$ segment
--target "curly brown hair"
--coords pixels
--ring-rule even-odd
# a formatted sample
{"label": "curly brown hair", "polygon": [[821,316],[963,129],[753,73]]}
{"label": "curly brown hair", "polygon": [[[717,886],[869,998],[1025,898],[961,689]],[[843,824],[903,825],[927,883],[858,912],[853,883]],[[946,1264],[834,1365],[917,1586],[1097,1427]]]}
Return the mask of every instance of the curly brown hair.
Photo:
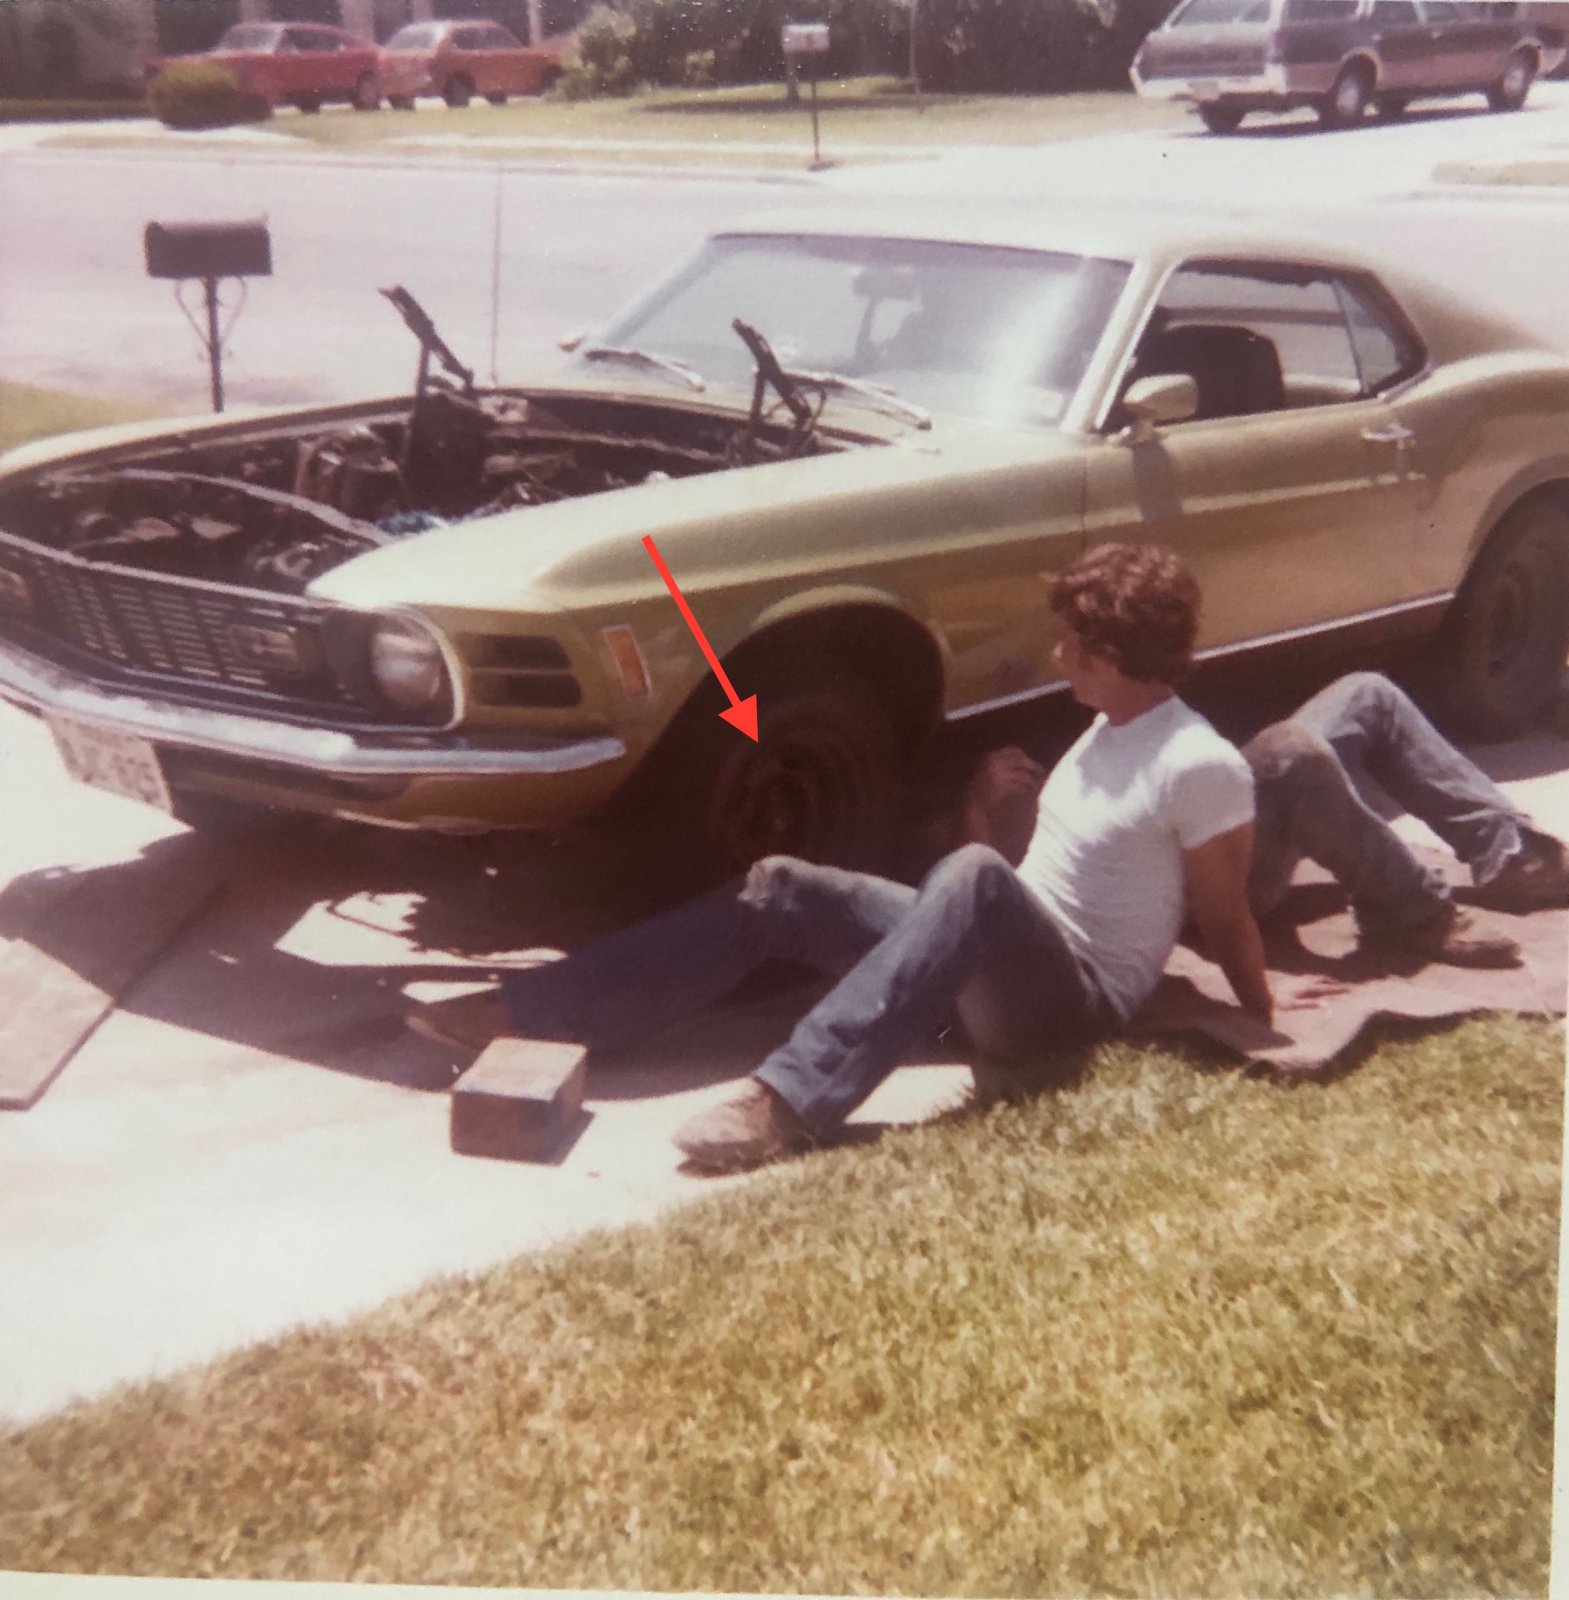
{"label": "curly brown hair", "polygon": [[1156,544],[1110,543],[1095,547],[1077,559],[1054,579],[1051,608],[1087,651],[1110,662],[1130,678],[1176,685],[1189,669],[1198,626],[1201,597],[1198,582],[1173,550]]}

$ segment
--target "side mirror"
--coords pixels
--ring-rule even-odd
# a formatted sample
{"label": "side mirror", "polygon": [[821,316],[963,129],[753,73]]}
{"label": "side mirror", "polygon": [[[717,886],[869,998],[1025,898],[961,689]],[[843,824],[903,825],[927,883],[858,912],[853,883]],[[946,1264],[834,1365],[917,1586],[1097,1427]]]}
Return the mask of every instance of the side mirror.
{"label": "side mirror", "polygon": [[576,351],[583,343],[587,337],[588,329],[577,329],[561,335],[556,341],[558,348],[564,352],[570,353]]}
{"label": "side mirror", "polygon": [[1194,417],[1198,409],[1198,391],[1196,381],[1187,374],[1157,374],[1140,379],[1130,386],[1122,399],[1122,405],[1133,421],[1118,437],[1123,442],[1135,445],[1154,439],[1159,425],[1185,421]]}

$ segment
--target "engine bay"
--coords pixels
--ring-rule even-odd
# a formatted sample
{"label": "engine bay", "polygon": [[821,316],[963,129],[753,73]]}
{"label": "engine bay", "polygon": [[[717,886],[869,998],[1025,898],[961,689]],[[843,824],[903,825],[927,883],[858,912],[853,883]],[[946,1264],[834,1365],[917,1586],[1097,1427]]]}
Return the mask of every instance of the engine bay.
{"label": "engine bay", "polygon": [[111,466],[55,469],[0,490],[0,532],[85,560],[285,594],[298,594],[324,572],[381,545],[454,523],[620,489],[796,455],[844,449],[842,440],[775,436],[753,420],[630,400],[574,395],[537,399],[510,392],[465,393],[430,382],[415,397],[349,423],[270,425],[209,442],[175,436]]}

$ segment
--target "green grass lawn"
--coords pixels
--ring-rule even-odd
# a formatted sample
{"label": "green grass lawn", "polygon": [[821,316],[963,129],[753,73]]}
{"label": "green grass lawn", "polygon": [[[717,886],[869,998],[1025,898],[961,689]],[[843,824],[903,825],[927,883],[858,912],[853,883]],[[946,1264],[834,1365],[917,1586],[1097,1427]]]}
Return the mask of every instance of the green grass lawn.
{"label": "green grass lawn", "polygon": [[959,1113],[868,1147],[816,1153],[661,1220],[417,1293],[339,1330],[295,1333],[172,1381],[146,1384],[0,1436],[0,1569],[611,1588],[1015,1595],[1543,1595],[1547,1588],[1563,1053],[1561,1028],[1536,1020],[1474,1019],[1453,1027],[1390,1035],[1338,1081],[1281,1085],[1177,1053],[1103,1047],[1082,1084],[1015,1106]]}
{"label": "green grass lawn", "polygon": [[0,381],[0,451],[46,436],[157,415],[156,409],[123,399],[93,397],[22,384]]}

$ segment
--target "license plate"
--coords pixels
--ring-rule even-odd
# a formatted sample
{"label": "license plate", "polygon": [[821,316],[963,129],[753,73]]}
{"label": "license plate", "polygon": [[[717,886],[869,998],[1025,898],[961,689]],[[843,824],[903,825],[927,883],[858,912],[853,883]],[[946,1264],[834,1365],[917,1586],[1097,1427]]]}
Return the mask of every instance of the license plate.
{"label": "license plate", "polygon": [[77,781],[167,812],[172,811],[172,801],[154,747],[147,741],[121,733],[99,729],[68,719],[50,716],[47,720],[66,772]]}

